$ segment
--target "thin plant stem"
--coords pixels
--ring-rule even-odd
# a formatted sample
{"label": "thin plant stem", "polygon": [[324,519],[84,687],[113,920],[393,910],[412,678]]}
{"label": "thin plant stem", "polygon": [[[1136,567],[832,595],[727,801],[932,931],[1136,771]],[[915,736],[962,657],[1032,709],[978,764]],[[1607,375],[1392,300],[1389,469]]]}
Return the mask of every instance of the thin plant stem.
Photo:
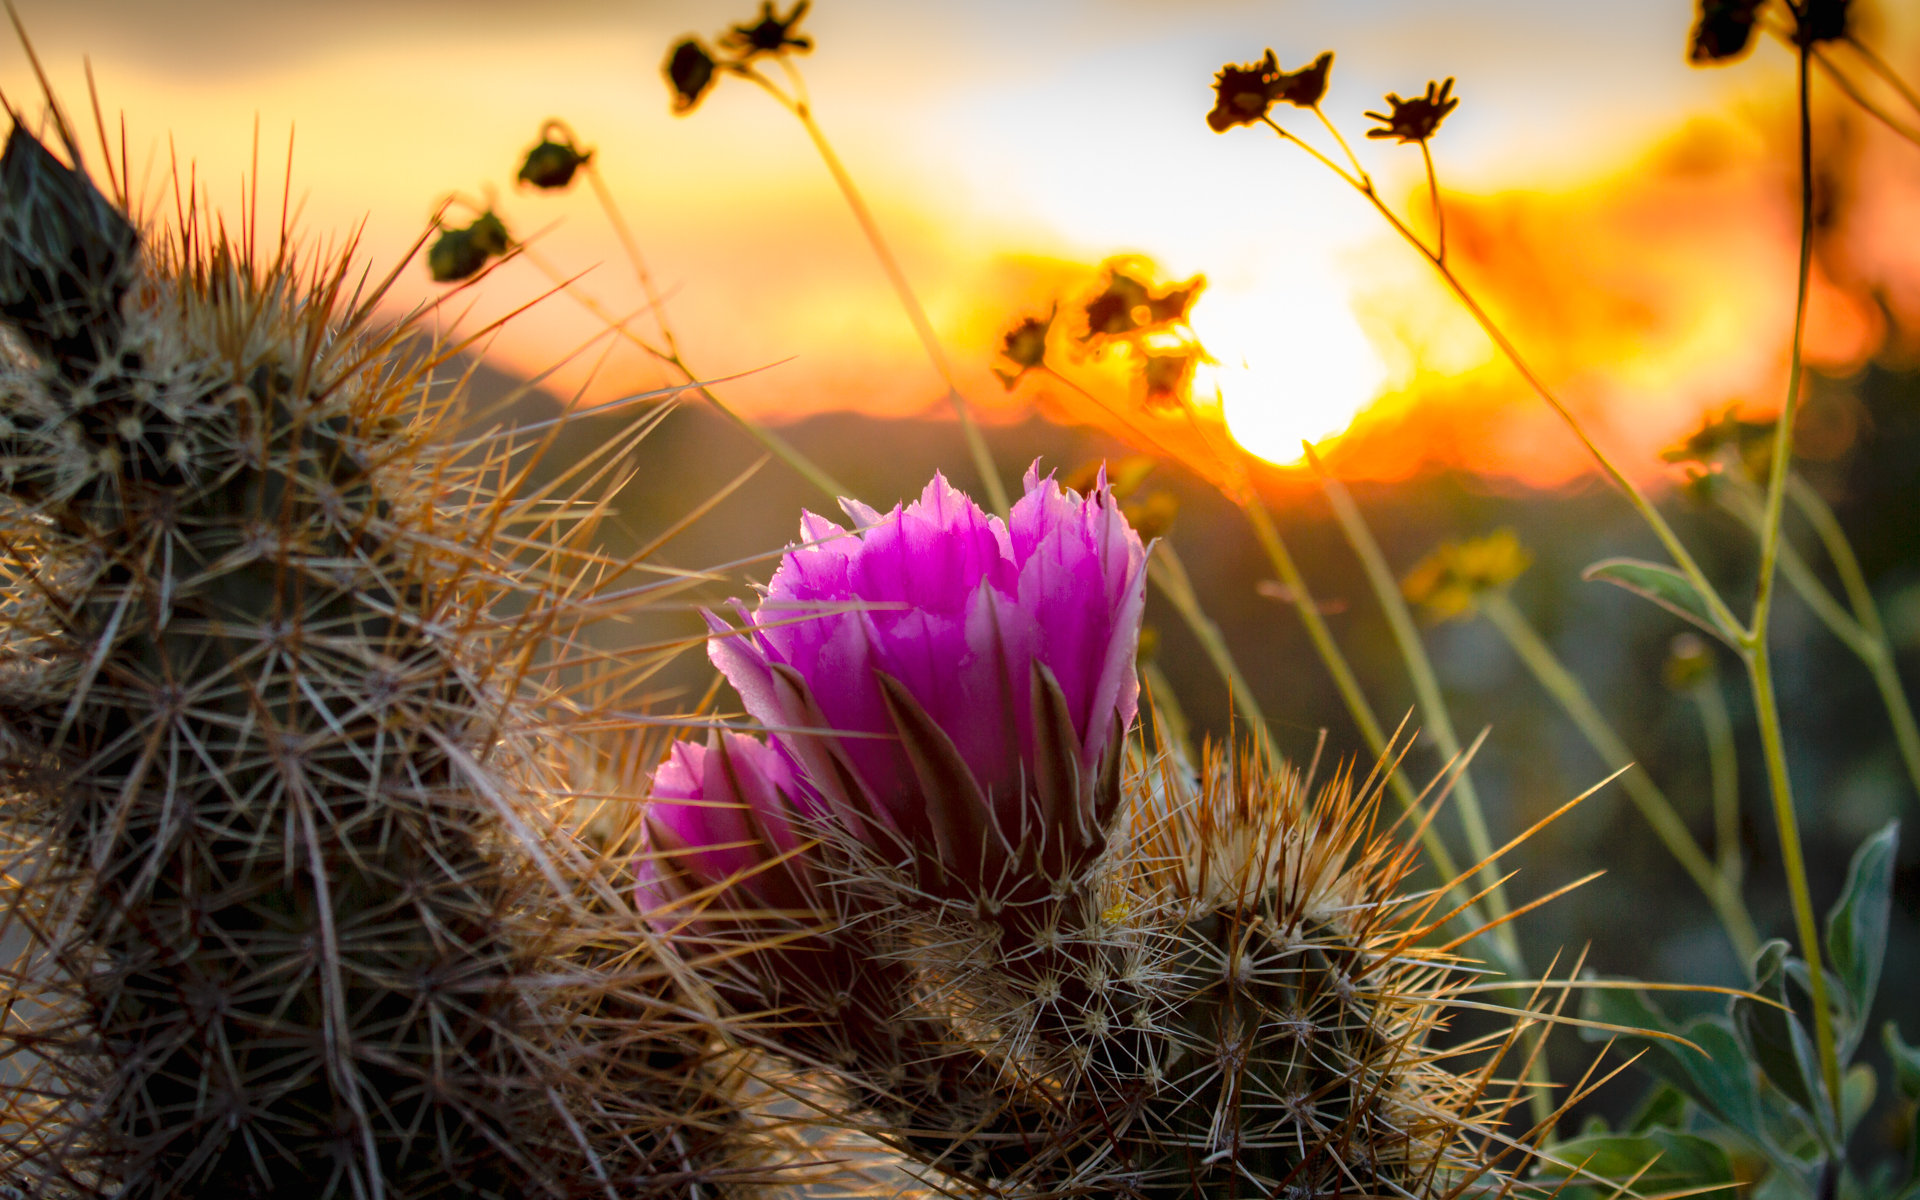
{"label": "thin plant stem", "polygon": [[1773,675],[1768,634],[1798,402],[1803,372],[1803,346],[1813,247],[1813,188],[1810,104],[1809,44],[1803,40],[1797,47],[1797,85],[1801,218],[1799,265],[1792,348],[1787,391],[1776,427],[1760,542],[1760,560],[1753,623],[1742,641],[1755,707],[1800,952],[1809,967],[1807,981],[1823,1082],[1837,1114],[1841,1092],[1838,1056],[1817,924],[1800,841]]}
{"label": "thin plant stem", "polygon": [[1444,211],[1438,189],[1436,172],[1428,141],[1422,138],[1419,143],[1423,158],[1431,201],[1437,228],[1436,250],[1433,256],[1439,264],[1444,265],[1446,258],[1446,232]]}
{"label": "thin plant stem", "polygon": [[[1853,610],[1851,614],[1829,591],[1788,541],[1781,544],[1778,570],[1827,628],[1863,662],[1879,691],[1916,794],[1920,794],[1920,733],[1899,672],[1895,654],[1857,560],[1833,513],[1822,498],[1796,474],[1789,478],[1789,497],[1813,526],[1840,577]],[[1760,503],[1745,486],[1720,499],[1721,505],[1758,532],[1762,518]]]}
{"label": "thin plant stem", "polygon": [[1810,967],[1809,988],[1823,1080],[1830,1096],[1839,1097],[1839,1074],[1836,1044],[1813,908],[1795,815],[1766,637],[1768,612],[1779,541],[1779,522],[1802,364],[1801,357],[1811,253],[1812,189],[1808,44],[1796,47],[1802,213],[1800,268],[1788,393],[1777,431],[1773,477],[1768,490],[1766,523],[1761,536],[1761,571],[1752,625],[1740,623],[1663,515],[1588,435],[1581,423],[1545,384],[1463,283],[1378,196],[1370,181],[1363,183],[1309,144],[1265,116],[1262,120],[1281,138],[1296,145],[1362,193],[1387,223],[1421,254],[1531,388],[1560,416],[1612,483],[1622,491],[1700,597],[1712,621],[1735,641],[1749,672],[1800,949]]}
{"label": "thin plant stem", "polygon": [[1687,690],[1698,711],[1707,747],[1715,823],[1715,856],[1723,887],[1737,892],[1744,872],[1740,848],[1740,824],[1737,750],[1731,720],[1718,676],[1711,673]]}
{"label": "thin plant stem", "polygon": [[1920,112],[1920,94],[1900,76],[1887,61],[1850,31],[1845,39],[1868,63],[1871,70],[1890,86],[1894,88],[1916,112]]}
{"label": "thin plant stem", "polygon": [[[854,494],[788,441],[763,424],[741,414],[725,403],[709,388],[703,385],[697,389],[702,398],[721,414],[750,435],[833,501]],[[619,317],[559,272],[553,264],[523,243],[519,246],[522,256],[561,286],[571,298],[630,342],[658,360],[672,366],[688,383],[698,379],[677,352],[655,346],[632,331],[628,321]]]}
{"label": "thin plant stem", "polygon": [[663,302],[635,238],[598,168],[596,158],[588,157],[583,168],[596,198],[620,242],[653,313],[670,360],[679,363],[680,350]]}
{"label": "thin plant stem", "polygon": [[[1241,508],[1294,606],[1298,609],[1310,641],[1328,671],[1351,716],[1376,759],[1385,754],[1387,743],[1385,731],[1321,614],[1308,585],[1243,468],[1215,450],[1220,468],[1235,480],[1220,485],[1220,491]],[[1038,368],[1097,405],[1123,424],[1138,440],[1173,456],[1162,443],[1100,397],[1047,363]],[[1403,810],[1412,807],[1417,791],[1402,769],[1392,775],[1389,784]],[[1202,440],[1207,441],[1189,405],[1187,412]],[[1225,678],[1230,658],[1215,659]],[[1223,642],[1220,653],[1226,655]]]}
{"label": "thin plant stem", "polygon": [[[1352,716],[1376,757],[1385,756],[1387,741],[1372,708],[1344,656],[1320,614],[1317,603],[1272,520],[1270,513],[1249,486],[1239,501],[1298,612],[1314,646],[1335,683]],[[1421,833],[1423,847],[1442,880],[1458,882],[1460,871],[1431,821]],[[1525,977],[1525,968],[1505,938],[1491,936],[1492,949],[1504,972],[1516,978]],[[1412,808],[1417,797],[1404,768],[1394,771],[1388,783],[1403,811]],[[1484,923],[1476,903],[1464,915],[1475,927]]]}
{"label": "thin plant stem", "polygon": [[994,512],[1005,519],[1010,511],[1009,498],[988,446],[965,397],[960,390],[950,362],[917,295],[898,262],[858,188],[813,115],[797,71],[783,58],[778,60],[796,88],[792,96],[757,72],[747,68],[741,73],[756,82],[799,120],[829,171],[894,290],[929,359],[942,380]]}
{"label": "thin plant stem", "polygon": [[1838,88],[1861,109],[1879,121],[1895,134],[1916,145],[1920,145],[1920,129],[1900,119],[1875,102],[1823,52],[1816,48],[1813,58]]}
{"label": "thin plant stem", "polygon": [[[1375,757],[1385,756],[1387,744],[1384,731],[1350,667],[1319,612],[1318,606],[1264,505],[1241,469],[1216,452],[1223,470],[1238,476],[1238,486],[1220,485],[1221,492],[1241,508],[1302,618],[1310,639]],[[1186,574],[1170,544],[1162,542],[1161,551],[1169,558],[1149,562],[1150,577],[1186,621],[1226,684],[1241,717],[1256,724],[1264,753],[1276,756],[1259,709],[1219,630],[1202,612]],[[1105,410],[1142,442],[1175,457],[1165,446],[1099,396],[1046,362],[1037,368]],[[1459,876],[1457,865],[1431,822],[1422,832],[1423,845],[1441,878],[1451,881]],[[1497,956],[1509,974],[1519,977],[1525,974],[1510,932],[1501,924],[1492,935]],[[1387,783],[1403,811],[1413,807],[1417,792],[1403,768],[1394,771]],[[1485,923],[1476,903],[1462,914],[1474,927]]]}
{"label": "thin plant stem", "polygon": [[1352,167],[1354,177],[1361,182],[1364,191],[1371,191],[1373,185],[1370,177],[1361,164],[1351,146],[1338,129],[1317,102],[1312,110],[1340,147]]}
{"label": "thin plant stem", "polygon": [[1870,588],[1851,545],[1830,506],[1804,479],[1796,474],[1788,478],[1789,497],[1816,532],[1846,592],[1857,623],[1874,648],[1872,656],[1862,656],[1873,675],[1894,729],[1895,735],[1916,793],[1920,795],[1920,730],[1898,672],[1896,657]]}
{"label": "thin plant stem", "polygon": [[1302,149],[1364,196],[1386,222],[1436,270],[1442,280],[1531,389],[1561,418],[1607,477],[1622,492],[1652,530],[1675,563],[1700,594],[1714,620],[1729,632],[1743,628],[1667,521],[1641,491],[1592,440],[1573,413],[1531,368],[1514,344],[1447,265],[1384,203],[1371,183],[1350,174],[1317,149],[1268,118],[1262,120],[1284,140]]}
{"label": "thin plant stem", "polygon": [[[1236,499],[1246,514],[1263,549],[1299,614],[1311,642],[1328,670],[1351,716],[1375,757],[1385,754],[1387,743],[1384,730],[1347,661],[1321,615],[1311,591],[1263,502],[1249,487]],[[1394,786],[1403,808],[1412,806],[1414,790],[1401,773],[1396,773]]]}
{"label": "thin plant stem", "polygon": [[[1555,699],[1606,764],[1615,771],[1632,765],[1635,760],[1624,742],[1594,704],[1583,687],[1503,591],[1489,591],[1479,597],[1479,610],[1503,637],[1547,693]],[[1757,951],[1760,939],[1738,890],[1715,869],[1658,785],[1641,768],[1620,776],[1623,788],[1662,842],[1710,902],[1738,955],[1747,962]]]}
{"label": "thin plant stem", "polygon": [[1249,726],[1267,761],[1277,769],[1280,762],[1279,752],[1272,742],[1264,715],[1233,658],[1223,635],[1216,624],[1205,615],[1184,565],[1171,543],[1163,539],[1157,543],[1149,565],[1149,577],[1180,615],[1227,686],[1232,704],[1242,721]]}
{"label": "thin plant stem", "polygon": [[[1320,481],[1348,543],[1363,566],[1373,592],[1384,613],[1411,680],[1426,728],[1444,761],[1460,757],[1461,747],[1425,646],[1399,588],[1398,581],[1346,486],[1327,471],[1324,464],[1308,445],[1306,454]],[[1487,893],[1487,905],[1496,917],[1503,917],[1511,910],[1484,816],[1469,773],[1462,768],[1454,783],[1454,797],[1473,858],[1484,861],[1478,876]],[[1499,932],[1511,943],[1514,935],[1503,925]]]}
{"label": "thin plant stem", "polygon": [[[1478,875],[1488,908],[1498,920],[1506,918],[1511,909],[1482,809],[1428,654],[1392,571],[1347,488],[1327,470],[1310,444],[1303,443],[1307,459],[1319,478],[1348,543],[1361,562],[1376,598],[1382,607],[1411,680],[1428,731],[1445,761],[1463,761],[1454,778],[1453,794],[1472,855],[1482,863]],[[1552,1120],[1551,1083],[1545,1058],[1533,1055],[1530,1075],[1538,1085],[1528,1091],[1535,1121]],[[1504,950],[1506,958],[1524,974],[1524,962],[1511,924],[1502,922],[1493,932],[1494,942]],[[1543,1029],[1528,1031],[1529,1044],[1544,1036]]]}

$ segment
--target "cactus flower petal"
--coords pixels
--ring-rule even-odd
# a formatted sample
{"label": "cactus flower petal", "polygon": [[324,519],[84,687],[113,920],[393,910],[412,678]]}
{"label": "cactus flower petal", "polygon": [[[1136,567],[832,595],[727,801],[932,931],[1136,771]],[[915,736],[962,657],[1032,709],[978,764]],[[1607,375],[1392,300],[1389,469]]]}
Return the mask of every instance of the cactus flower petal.
{"label": "cactus flower petal", "polygon": [[[1083,498],[1029,469],[1024,495],[1005,522],[990,516],[937,474],[916,502],[884,514],[849,505],[854,532],[809,513],[756,610],[740,609],[744,631],[713,617],[712,659],[800,768],[802,784],[827,797],[822,807],[865,809],[966,876],[986,867],[995,847],[1011,850],[1039,812],[1086,831],[1100,807],[1091,795],[1118,737],[1133,721],[1139,700],[1134,660],[1143,605],[1146,551],[1103,483]],[[1068,814],[1057,802],[1062,778],[1083,794]],[[1056,750],[1063,738],[1071,750],[1069,765]],[[929,779],[963,769],[962,779]]]}
{"label": "cactus flower petal", "polygon": [[[801,871],[766,865],[799,848],[802,838],[794,823],[813,814],[810,800],[781,751],[744,734],[715,732],[706,745],[678,740],[654,773],[648,814],[650,840],[657,853],[668,857],[694,888],[732,881],[768,908],[792,908],[805,906]],[[642,867],[642,887],[658,901],[672,891],[662,885],[656,864]]]}

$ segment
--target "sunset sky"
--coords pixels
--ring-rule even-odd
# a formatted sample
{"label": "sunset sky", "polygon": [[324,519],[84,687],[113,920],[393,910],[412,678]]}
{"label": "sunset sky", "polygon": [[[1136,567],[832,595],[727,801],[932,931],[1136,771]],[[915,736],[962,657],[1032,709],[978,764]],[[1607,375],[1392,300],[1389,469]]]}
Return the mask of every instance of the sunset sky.
{"label": "sunset sky", "polygon": [[[1490,0],[981,2],[820,0],[803,25],[819,48],[801,61],[819,117],[874,206],[977,403],[994,419],[1019,415],[1035,393],[1007,394],[989,372],[995,340],[1014,319],[1088,290],[1099,262],[1120,252],[1152,256],[1170,280],[1205,272],[1211,285],[1193,313],[1235,432],[1255,450],[1285,460],[1371,406],[1335,457],[1348,474],[1392,477],[1438,461],[1545,483],[1584,469],[1571,441],[1514,383],[1413,257],[1344,185],[1261,130],[1212,134],[1204,124],[1214,70],[1274,48],[1286,67],[1337,50],[1327,109],[1357,143],[1382,95],[1453,74],[1463,103],[1433,143],[1466,271],[1484,270],[1497,308],[1607,444],[1639,463],[1725,402],[1775,407],[1792,302],[1792,192],[1783,165],[1791,61],[1776,44],[1729,69],[1694,71],[1683,60],[1691,6],[1681,0],[1617,0],[1607,5]],[[828,176],[796,123],[750,85],[727,79],[691,117],[673,118],[658,67],[673,40],[751,18],[749,1],[353,0],[262,4],[231,0],[17,0],[22,17],[70,110],[86,112],[82,56],[90,56],[109,120],[124,112],[133,173],[158,198],[172,147],[220,207],[237,207],[258,118],[261,168],[275,213],[291,127],[295,202],[309,237],[338,239],[364,219],[363,254],[382,273],[406,251],[446,193],[494,191],[511,228],[613,310],[633,312],[641,294],[590,191],[530,196],[510,187],[520,156],[550,115],[571,121],[598,160],[662,287],[690,363],[706,376],[769,368],[726,389],[743,409],[775,419],[834,407],[897,415],[934,409],[942,391]],[[1878,291],[1896,313],[1920,313],[1920,249],[1896,233],[1920,213],[1920,150],[1856,127],[1847,168],[1876,186],[1821,275],[1810,341],[1816,359],[1841,369],[1880,345]],[[555,391],[597,402],[663,381],[640,352],[591,340],[601,326],[571,299],[556,296],[515,322],[491,346],[500,366],[529,374],[576,355],[551,378]],[[466,322],[478,325],[551,286],[537,268],[519,261],[488,280]],[[1398,208],[1414,200],[1418,152],[1376,141],[1359,150]],[[1865,34],[1913,75],[1920,22],[1870,21]],[[36,112],[31,74],[16,47],[0,55],[0,83],[15,106]],[[402,271],[401,304],[436,294],[422,264]]]}

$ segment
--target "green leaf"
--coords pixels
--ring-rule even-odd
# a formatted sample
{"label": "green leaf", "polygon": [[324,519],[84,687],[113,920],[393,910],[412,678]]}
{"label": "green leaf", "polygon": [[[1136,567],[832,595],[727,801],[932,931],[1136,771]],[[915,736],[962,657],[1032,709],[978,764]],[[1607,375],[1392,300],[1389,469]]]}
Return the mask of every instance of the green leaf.
{"label": "green leaf", "polygon": [[[1682,1027],[1671,1021],[1641,992],[1609,989],[1586,992],[1582,1002],[1582,1016],[1609,1024],[1641,1028],[1683,1037],[1700,1048],[1700,1053],[1668,1041],[1619,1036],[1620,1049],[1627,1053],[1642,1053],[1637,1065],[1684,1094],[1715,1120],[1758,1141],[1767,1142],[1754,1074],[1745,1051],[1727,1019],[1712,1015],[1697,1017]],[[1616,1035],[1584,1029],[1581,1037],[1594,1041],[1613,1040]]]}
{"label": "green leaf", "polygon": [[1612,583],[1652,601],[1737,648],[1735,632],[1721,628],[1714,620],[1705,600],[1691,582],[1679,571],[1671,567],[1630,558],[1610,558],[1592,564],[1582,572],[1583,580]]}
{"label": "green leaf", "polygon": [[[1903,1099],[1910,1105],[1920,1102],[1920,1047],[1909,1046],[1902,1039],[1896,1024],[1890,1020],[1883,1027],[1883,1044],[1893,1067],[1895,1087]],[[1907,1182],[1915,1192],[1920,1192],[1920,1118],[1909,1122],[1906,1151]]]}
{"label": "green leaf", "polygon": [[1855,1030],[1850,1042],[1857,1042],[1859,1027],[1864,1026],[1880,978],[1887,944],[1893,870],[1900,823],[1893,821],[1862,844],[1852,857],[1843,893],[1828,916],[1825,945],[1836,975],[1846,990],[1855,1016]]}
{"label": "green leaf", "polygon": [[1831,1122],[1824,1119],[1827,1105],[1814,1050],[1799,1020],[1786,1006],[1787,943],[1776,938],[1764,944],[1754,960],[1752,992],[1773,1004],[1743,998],[1733,1000],[1730,1012],[1753,1061],[1780,1092],[1814,1118],[1820,1128],[1831,1128]]}
{"label": "green leaf", "polygon": [[1883,1044],[1894,1068],[1896,1086],[1903,1098],[1911,1102],[1920,1102],[1920,1048],[1907,1045],[1902,1039],[1896,1023],[1889,1020],[1883,1027]]}
{"label": "green leaf", "polygon": [[1871,1066],[1864,1062],[1852,1066],[1846,1073],[1842,1081],[1842,1130],[1849,1136],[1859,1121],[1871,1107],[1877,1093],[1877,1077]]}
{"label": "green leaf", "polygon": [[1627,1120],[1626,1131],[1636,1134],[1644,1134],[1659,1128],[1677,1129],[1685,1125],[1689,1101],[1684,1093],[1668,1083],[1657,1083]]}
{"label": "green leaf", "polygon": [[[1542,1179],[1609,1181],[1615,1185],[1637,1178],[1633,1188],[1640,1194],[1688,1190],[1711,1194],[1733,1186],[1735,1176],[1726,1150],[1706,1138],[1667,1129],[1657,1129],[1642,1135],[1598,1135],[1581,1137],[1556,1145],[1551,1152],[1554,1161],[1541,1163],[1535,1174]],[[1599,1194],[1614,1194],[1611,1189]]]}

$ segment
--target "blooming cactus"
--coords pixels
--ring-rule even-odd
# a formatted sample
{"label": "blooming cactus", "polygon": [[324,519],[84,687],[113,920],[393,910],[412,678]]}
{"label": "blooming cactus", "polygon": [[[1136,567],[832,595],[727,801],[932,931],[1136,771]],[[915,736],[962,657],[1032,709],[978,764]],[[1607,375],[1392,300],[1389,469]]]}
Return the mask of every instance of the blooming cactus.
{"label": "blooming cactus", "polygon": [[[716,732],[706,745],[679,740],[653,776],[649,814],[652,847],[687,877],[683,883],[696,889],[730,883],[730,903],[774,910],[813,908],[807,874],[792,858],[801,842],[795,819],[812,814],[807,797],[782,754],[748,735]],[[643,865],[643,885],[657,901],[670,893],[661,884],[656,863]]]}
{"label": "blooming cactus", "polygon": [[847,501],[855,532],[809,513],[801,521],[802,542],[790,548],[742,632],[714,617],[710,654],[756,716],[791,753],[807,786],[867,844],[889,857],[903,850],[965,881],[983,882],[1016,866],[1058,877],[1097,853],[1118,797],[1117,772],[1123,737],[1138,708],[1134,661],[1143,602],[1146,550],[1103,485],[1084,498],[1029,469],[1024,494],[1006,522],[989,516],[937,474],[917,502],[884,515]]}

